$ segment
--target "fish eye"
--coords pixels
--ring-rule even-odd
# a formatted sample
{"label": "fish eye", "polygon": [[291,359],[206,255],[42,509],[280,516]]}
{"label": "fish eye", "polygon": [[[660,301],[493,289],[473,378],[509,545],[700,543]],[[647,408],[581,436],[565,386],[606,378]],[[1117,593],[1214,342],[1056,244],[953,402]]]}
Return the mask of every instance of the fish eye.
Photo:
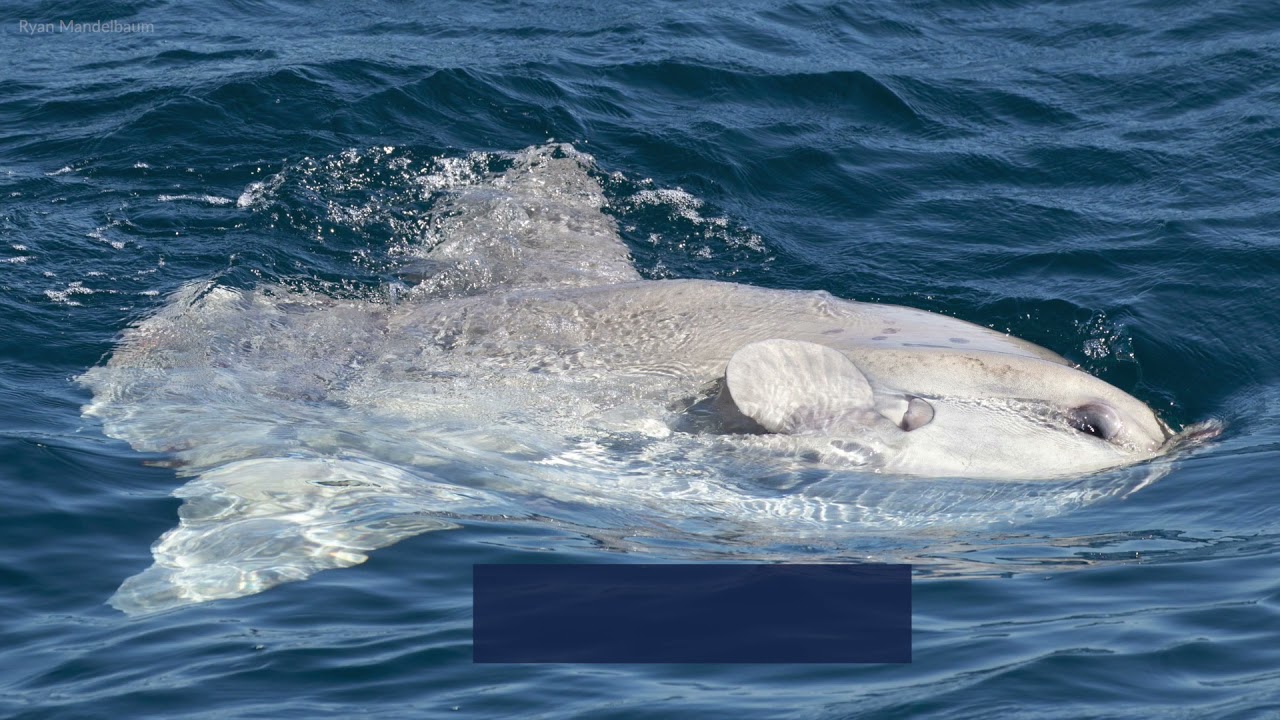
{"label": "fish eye", "polygon": [[1116,436],[1120,429],[1122,424],[1115,410],[1108,406],[1100,403],[1089,403],[1075,408],[1067,412],[1068,423],[1074,428],[1086,434],[1091,435],[1105,441],[1109,441]]}

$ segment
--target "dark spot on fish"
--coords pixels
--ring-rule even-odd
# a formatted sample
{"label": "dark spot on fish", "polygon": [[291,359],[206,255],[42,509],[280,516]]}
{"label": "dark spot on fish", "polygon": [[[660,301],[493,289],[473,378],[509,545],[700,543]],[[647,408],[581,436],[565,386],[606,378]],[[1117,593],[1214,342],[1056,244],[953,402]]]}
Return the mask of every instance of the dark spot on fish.
{"label": "dark spot on fish", "polygon": [[963,344],[968,344],[970,341],[964,338],[953,337],[949,339],[952,343]]}

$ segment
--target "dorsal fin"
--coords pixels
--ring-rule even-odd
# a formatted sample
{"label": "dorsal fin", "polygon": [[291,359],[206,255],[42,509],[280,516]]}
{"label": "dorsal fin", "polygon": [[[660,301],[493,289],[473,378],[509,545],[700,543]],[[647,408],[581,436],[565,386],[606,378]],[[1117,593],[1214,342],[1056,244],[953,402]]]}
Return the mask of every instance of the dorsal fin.
{"label": "dorsal fin", "polygon": [[548,145],[516,153],[511,169],[454,192],[449,200],[433,214],[435,219],[429,237],[430,249],[405,265],[400,279],[418,283],[416,292],[433,296],[476,295],[497,289],[587,287],[640,281],[614,220],[603,211],[607,201],[599,184],[591,174],[592,158],[566,145]]}
{"label": "dorsal fin", "polygon": [[819,431],[864,415],[874,408],[873,392],[866,378],[848,357],[832,348],[808,342],[778,339],[771,339],[748,344],[734,353],[726,368],[725,385],[737,410],[753,420],[769,432],[789,434]]}

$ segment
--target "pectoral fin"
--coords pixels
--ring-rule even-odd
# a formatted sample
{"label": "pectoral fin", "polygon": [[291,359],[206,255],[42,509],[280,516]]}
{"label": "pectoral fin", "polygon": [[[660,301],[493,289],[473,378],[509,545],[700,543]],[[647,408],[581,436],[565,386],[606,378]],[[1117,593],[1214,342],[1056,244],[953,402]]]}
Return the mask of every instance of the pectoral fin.
{"label": "pectoral fin", "polygon": [[735,352],[727,364],[723,389],[737,411],[771,433],[793,434],[818,432],[842,426],[865,423],[874,406],[873,389],[857,366],[843,354],[831,348],[808,342],[772,339],[746,345]]}

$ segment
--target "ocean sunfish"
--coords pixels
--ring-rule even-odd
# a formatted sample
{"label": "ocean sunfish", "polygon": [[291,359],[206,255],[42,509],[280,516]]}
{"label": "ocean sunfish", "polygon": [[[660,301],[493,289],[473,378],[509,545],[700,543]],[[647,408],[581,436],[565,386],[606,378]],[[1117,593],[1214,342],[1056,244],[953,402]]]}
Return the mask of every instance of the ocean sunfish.
{"label": "ocean sunfish", "polygon": [[[631,502],[654,517],[685,507],[757,507],[763,502],[727,478],[751,466],[796,477],[816,467],[832,479],[771,501],[769,517],[815,522],[929,524],[963,503],[926,498],[935,488],[893,486],[895,506],[867,509],[876,484],[905,476],[1008,482],[1058,481],[1145,462],[1215,428],[1201,425],[1178,435],[1140,401],[1035,344],[957,319],[906,307],[849,301],[821,292],[770,289],[710,280],[644,280],[634,268],[586,157],[563,145],[519,152],[509,168],[450,194],[411,273],[416,286],[359,300],[272,285],[237,290],[203,282],[179,290],[156,313],[126,330],[110,360],[79,378],[94,394],[84,414],[101,419],[105,432],[143,451],[170,453],[181,473],[198,476],[181,489],[181,523],[153,546],[155,565],[127,581],[111,602],[131,613],[247,594],[324,569],[358,564],[372,550],[478,512],[520,517],[522,493],[579,503]],[[856,503],[841,501],[841,486],[862,486]]]}

